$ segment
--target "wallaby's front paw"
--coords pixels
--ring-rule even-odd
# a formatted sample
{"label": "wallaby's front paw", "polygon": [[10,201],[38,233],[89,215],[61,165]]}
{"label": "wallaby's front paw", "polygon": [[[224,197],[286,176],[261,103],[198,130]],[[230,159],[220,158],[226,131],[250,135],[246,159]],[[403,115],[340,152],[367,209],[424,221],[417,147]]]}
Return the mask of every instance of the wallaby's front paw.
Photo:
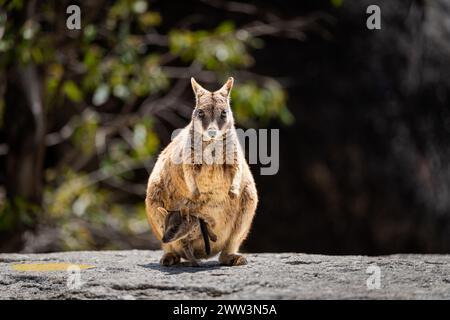
{"label": "wallaby's front paw", "polygon": [[160,261],[160,264],[164,266],[171,266],[180,263],[180,256],[174,253],[169,252],[164,254]]}
{"label": "wallaby's front paw", "polygon": [[230,266],[239,266],[248,264],[248,263],[245,257],[241,255],[235,254],[228,254],[230,255],[221,256],[219,257],[219,261],[221,265]]}
{"label": "wallaby's front paw", "polygon": [[200,193],[197,187],[191,194],[191,199],[195,200],[199,198],[200,197]]}
{"label": "wallaby's front paw", "polygon": [[231,188],[228,193],[231,199],[236,199],[239,195],[239,190],[235,189],[236,188]]}

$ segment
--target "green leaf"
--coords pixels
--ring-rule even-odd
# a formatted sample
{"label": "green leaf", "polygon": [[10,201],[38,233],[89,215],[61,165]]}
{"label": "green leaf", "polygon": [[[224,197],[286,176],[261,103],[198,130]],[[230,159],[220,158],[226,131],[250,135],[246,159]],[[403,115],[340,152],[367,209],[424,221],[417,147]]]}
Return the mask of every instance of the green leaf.
{"label": "green leaf", "polygon": [[71,101],[76,102],[81,102],[83,98],[83,94],[81,90],[79,88],[74,81],[70,80],[66,81],[65,80],[63,87],[63,91],[65,94]]}
{"label": "green leaf", "polygon": [[138,14],[142,14],[146,12],[148,8],[148,6],[147,2],[142,0],[139,0],[134,2],[132,8],[134,12]]}
{"label": "green leaf", "polygon": [[95,90],[93,97],[92,102],[95,106],[99,106],[105,103],[108,99],[110,95],[110,90],[108,85],[103,83]]}
{"label": "green leaf", "polygon": [[281,110],[280,115],[280,120],[286,125],[291,125],[294,123],[295,119],[295,118],[292,113],[291,113],[287,107],[285,107]]}
{"label": "green leaf", "polygon": [[139,17],[139,22],[142,28],[145,29],[145,27],[156,26],[161,24],[162,20],[161,15],[157,12],[147,12]]}
{"label": "green leaf", "polygon": [[216,32],[219,34],[224,34],[229,33],[235,30],[235,26],[233,22],[228,20],[223,22],[216,28]]}
{"label": "green leaf", "polygon": [[121,84],[117,84],[119,85],[114,86],[113,91],[113,95],[124,100],[128,98],[130,94],[130,92],[127,86]]}
{"label": "green leaf", "polygon": [[86,41],[90,42],[94,40],[96,36],[97,32],[95,25],[89,24],[91,25],[87,25],[84,29],[84,37]]}

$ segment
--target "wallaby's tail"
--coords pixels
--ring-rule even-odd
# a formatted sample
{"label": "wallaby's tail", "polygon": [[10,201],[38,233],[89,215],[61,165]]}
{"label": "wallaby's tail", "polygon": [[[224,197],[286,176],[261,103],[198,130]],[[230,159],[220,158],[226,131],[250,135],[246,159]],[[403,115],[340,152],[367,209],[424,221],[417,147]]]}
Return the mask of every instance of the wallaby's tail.
{"label": "wallaby's tail", "polygon": [[205,251],[207,256],[209,256],[211,252],[210,244],[209,240],[209,236],[206,223],[205,222],[203,219],[199,219],[200,226],[205,246]]}

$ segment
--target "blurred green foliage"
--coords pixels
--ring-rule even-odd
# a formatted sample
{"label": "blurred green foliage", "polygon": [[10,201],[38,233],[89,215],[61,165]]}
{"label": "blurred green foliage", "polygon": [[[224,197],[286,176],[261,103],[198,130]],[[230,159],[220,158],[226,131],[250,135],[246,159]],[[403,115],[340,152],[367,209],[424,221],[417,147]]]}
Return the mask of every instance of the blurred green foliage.
{"label": "blurred green foliage", "polygon": [[[26,15],[28,2],[19,0],[0,1],[0,72],[14,65],[36,64],[42,71],[42,84],[46,117],[57,123],[64,121],[70,124],[73,132],[62,143],[67,146],[59,152],[57,161],[45,171],[45,191],[41,219],[47,223],[59,226],[63,248],[74,250],[92,248],[95,244],[95,233],[111,229],[119,233],[129,234],[148,231],[143,204],[146,181],[139,181],[141,187],[140,201],[117,201],[117,191],[129,192],[137,184],[134,173],[155,157],[159,147],[159,141],[150,118],[139,116],[139,105],[148,95],[157,97],[167,93],[177,78],[165,71],[165,66],[188,67],[194,62],[200,65],[201,69],[215,73],[219,81],[237,71],[251,67],[254,62],[250,51],[263,47],[262,40],[239,28],[231,21],[220,22],[214,30],[194,30],[173,28],[165,34],[158,34],[158,28],[165,20],[160,13],[153,10],[148,2],[140,0],[112,0],[107,8],[94,1],[90,4],[102,13],[93,18],[83,18],[82,29],[69,31],[65,27],[66,13],[57,11],[71,4],[64,0],[64,7],[55,2],[37,2],[34,14],[21,20],[16,17]],[[272,118],[289,125],[294,119],[286,106],[286,93],[278,82],[273,79],[243,82],[239,78],[231,96],[238,123],[249,126],[267,123]],[[19,220],[28,220],[17,212],[11,212],[10,201],[2,201],[0,213],[0,229],[8,229]],[[121,112],[121,105],[137,114],[133,118]],[[0,94],[0,116],[6,106]],[[116,125],[110,123],[126,117],[130,120]],[[19,207],[27,204],[23,201],[17,201]]]}
{"label": "blurred green foliage", "polygon": [[229,70],[236,67],[249,67],[253,61],[247,50],[248,46],[257,46],[258,41],[250,36],[247,32],[243,31],[236,35],[234,24],[229,21],[225,21],[212,31],[205,31],[175,30],[169,33],[170,50],[173,54],[178,55],[185,61],[190,61],[195,60],[203,65],[206,69],[213,70]]}
{"label": "blurred green foliage", "polygon": [[276,81],[271,81],[264,87],[258,87],[255,83],[251,82],[236,86],[232,92],[231,98],[234,106],[234,113],[241,123],[252,125],[255,121],[265,123],[271,119],[279,117],[282,122],[286,124],[291,124],[294,120],[293,116],[288,109],[286,105],[286,94]]}
{"label": "blurred green foliage", "polygon": [[344,0],[330,0],[330,1],[333,6],[338,8],[342,6],[344,2]]}

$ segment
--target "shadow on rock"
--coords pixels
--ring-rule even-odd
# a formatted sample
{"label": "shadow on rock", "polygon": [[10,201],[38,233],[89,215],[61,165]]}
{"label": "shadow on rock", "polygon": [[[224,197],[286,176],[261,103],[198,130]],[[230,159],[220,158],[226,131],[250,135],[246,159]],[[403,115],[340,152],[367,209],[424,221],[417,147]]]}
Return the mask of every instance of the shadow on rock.
{"label": "shadow on rock", "polygon": [[150,263],[138,266],[148,269],[157,270],[166,273],[170,274],[193,273],[208,271],[222,269],[227,267],[221,265],[216,261],[208,261],[206,262],[202,262],[199,267],[194,267],[190,266],[188,262],[182,262],[176,265],[172,266],[163,266],[159,263]]}

